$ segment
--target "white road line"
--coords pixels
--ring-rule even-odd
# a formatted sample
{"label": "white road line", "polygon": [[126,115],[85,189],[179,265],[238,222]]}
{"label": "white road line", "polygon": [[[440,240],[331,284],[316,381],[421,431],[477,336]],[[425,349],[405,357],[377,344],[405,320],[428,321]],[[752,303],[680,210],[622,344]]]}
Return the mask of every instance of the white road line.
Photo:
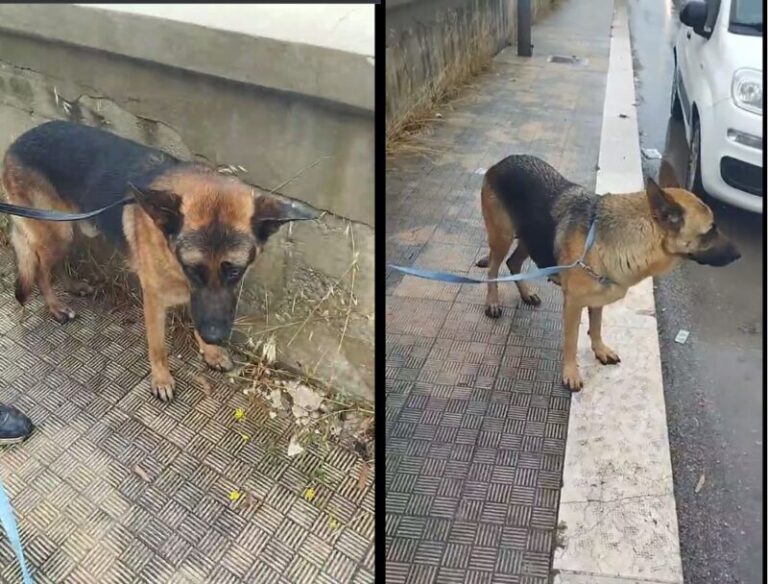
{"label": "white road line", "polygon": [[[591,353],[585,317],[580,330],[579,357],[586,388],[572,397],[559,514],[559,545],[553,561],[556,584],[679,584],[683,582],[674,494],[652,283],[649,279],[630,290],[625,300],[604,310],[604,339],[623,357],[620,365],[611,367],[598,364]],[[639,191],[643,188],[628,20],[624,0],[616,0],[605,98],[596,189],[598,193]]]}

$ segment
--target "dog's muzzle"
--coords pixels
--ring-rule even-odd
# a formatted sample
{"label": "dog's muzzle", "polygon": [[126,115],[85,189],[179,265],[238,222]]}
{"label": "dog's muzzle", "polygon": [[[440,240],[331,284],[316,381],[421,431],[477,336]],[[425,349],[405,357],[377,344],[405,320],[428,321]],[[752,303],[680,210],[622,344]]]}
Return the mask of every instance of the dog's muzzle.
{"label": "dog's muzzle", "polygon": [[707,265],[717,267],[725,266],[739,259],[741,255],[739,251],[734,245],[730,243],[724,246],[716,248],[711,248],[705,251],[689,254],[688,257],[693,260],[702,265]]}
{"label": "dog's muzzle", "polygon": [[214,322],[207,322],[199,325],[198,328],[198,332],[203,340],[208,344],[219,345],[226,339],[229,333],[229,327],[222,323]]}

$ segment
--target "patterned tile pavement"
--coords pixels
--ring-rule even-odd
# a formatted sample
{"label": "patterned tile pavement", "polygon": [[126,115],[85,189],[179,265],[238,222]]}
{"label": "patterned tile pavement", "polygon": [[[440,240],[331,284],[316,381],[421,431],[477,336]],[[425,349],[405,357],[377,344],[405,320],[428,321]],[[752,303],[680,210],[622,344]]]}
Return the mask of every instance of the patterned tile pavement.
{"label": "patterned tile pavement", "polygon": [[[388,584],[547,584],[554,545],[570,396],[560,385],[561,295],[557,287],[537,282],[543,305],[535,309],[520,303],[514,285],[501,288],[504,313],[497,321],[483,316],[484,287],[457,286],[419,280],[388,270],[386,284],[386,577]],[[511,153],[530,153],[543,157],[573,181],[594,188],[607,66],[612,5],[610,0],[569,1],[533,28],[534,58],[517,58],[514,47],[507,48],[443,115],[441,123],[421,139],[427,156],[398,156],[387,162],[387,262],[485,276],[473,263],[486,251],[478,194],[484,169]],[[575,55],[588,60],[581,66],[546,62],[549,55]]]}
{"label": "patterned tile pavement", "polygon": [[[268,417],[268,411],[250,407],[239,388],[205,369],[191,343],[170,343],[171,368],[177,379],[177,398],[167,406],[150,396],[141,309],[114,310],[105,302],[71,299],[79,318],[63,327],[52,321],[37,297],[22,314],[12,294],[13,258],[6,247],[0,253],[0,401],[20,407],[38,426],[28,442],[0,450],[0,473],[15,507],[25,550],[36,584],[135,584],[142,583],[205,584],[362,584],[374,582],[374,511],[373,472],[363,490],[358,487],[359,458],[350,450],[312,446],[293,459],[285,455],[292,422]],[[0,536],[0,583],[15,584],[22,581],[7,538]],[[310,480],[317,480],[316,497],[310,502],[301,497]],[[229,496],[235,490],[251,495],[232,505]],[[246,408],[246,420],[237,422],[232,414],[237,407]],[[201,372],[211,381],[210,389],[199,382]]]}

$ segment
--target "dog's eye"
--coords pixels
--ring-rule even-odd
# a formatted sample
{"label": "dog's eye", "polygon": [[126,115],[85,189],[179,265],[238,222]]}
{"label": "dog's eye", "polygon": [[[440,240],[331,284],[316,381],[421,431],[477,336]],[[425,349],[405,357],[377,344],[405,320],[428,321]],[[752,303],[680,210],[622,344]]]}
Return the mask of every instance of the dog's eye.
{"label": "dog's eye", "polygon": [[207,270],[206,266],[202,265],[184,265],[183,268],[185,274],[190,281],[194,284],[200,285],[204,285],[207,279]]}
{"label": "dog's eye", "polygon": [[243,275],[245,271],[245,269],[239,266],[236,266],[228,262],[222,262],[221,267],[222,275],[227,282],[234,283],[238,281]]}
{"label": "dog's eye", "polygon": [[717,238],[717,227],[713,223],[709,230],[700,236],[700,240],[704,243],[709,243]]}

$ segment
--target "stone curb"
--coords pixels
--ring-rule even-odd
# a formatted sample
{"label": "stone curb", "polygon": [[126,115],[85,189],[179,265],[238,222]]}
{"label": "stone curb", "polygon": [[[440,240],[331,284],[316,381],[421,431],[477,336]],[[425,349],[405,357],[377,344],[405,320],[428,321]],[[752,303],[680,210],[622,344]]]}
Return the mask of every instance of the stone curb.
{"label": "stone curb", "polygon": [[[623,358],[618,367],[599,366],[590,354],[586,314],[580,330],[579,356],[586,389],[572,397],[559,510],[559,545],[552,560],[555,584],[683,584],[683,579],[657,331],[652,281],[648,279],[631,289],[624,301],[604,309],[604,338]],[[627,14],[623,0],[616,0],[613,24],[596,189],[598,193],[638,191],[643,188],[635,102],[633,68]]]}

